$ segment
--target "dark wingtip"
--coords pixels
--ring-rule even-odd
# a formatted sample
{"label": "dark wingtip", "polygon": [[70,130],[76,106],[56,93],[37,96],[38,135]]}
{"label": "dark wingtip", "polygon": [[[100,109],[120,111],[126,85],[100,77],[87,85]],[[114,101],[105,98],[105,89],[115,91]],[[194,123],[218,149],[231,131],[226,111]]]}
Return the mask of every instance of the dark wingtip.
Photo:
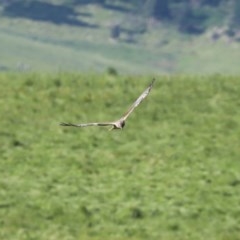
{"label": "dark wingtip", "polygon": [[153,78],[151,83],[150,83],[149,87],[152,88],[154,83],[156,79],[154,78]]}
{"label": "dark wingtip", "polygon": [[69,126],[69,124],[67,123],[62,122],[58,124],[61,126]]}

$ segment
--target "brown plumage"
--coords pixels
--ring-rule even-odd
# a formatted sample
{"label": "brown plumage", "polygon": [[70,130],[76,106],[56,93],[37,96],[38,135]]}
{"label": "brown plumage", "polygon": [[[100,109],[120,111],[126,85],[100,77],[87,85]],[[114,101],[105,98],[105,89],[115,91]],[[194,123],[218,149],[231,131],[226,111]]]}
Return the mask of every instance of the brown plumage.
{"label": "brown plumage", "polygon": [[153,79],[151,83],[137,99],[131,106],[125,114],[119,119],[115,121],[109,122],[101,122],[83,123],[77,124],[69,123],[65,123],[65,122],[59,124],[62,126],[82,127],[95,126],[111,126],[111,129],[109,130],[116,129],[123,129],[125,125],[125,121],[138,105],[147,97],[151,90],[153,86],[155,79]]}

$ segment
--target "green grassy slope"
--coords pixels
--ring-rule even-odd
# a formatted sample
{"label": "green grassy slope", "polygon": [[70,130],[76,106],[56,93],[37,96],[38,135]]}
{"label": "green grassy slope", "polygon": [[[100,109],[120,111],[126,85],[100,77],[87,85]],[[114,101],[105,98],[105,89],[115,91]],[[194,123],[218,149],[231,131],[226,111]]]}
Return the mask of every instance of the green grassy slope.
{"label": "green grassy slope", "polygon": [[[2,55],[1,65],[5,66],[12,70],[55,71],[101,71],[105,70],[109,67],[113,67],[122,72],[141,73],[148,72],[152,72],[156,70],[156,65],[151,66],[150,64],[153,64],[158,61],[159,55],[151,49],[146,50],[136,46],[129,46],[126,44],[115,45],[114,43],[93,43],[85,41],[72,41],[68,42],[63,40],[51,39],[47,39],[42,38],[34,40],[28,36],[24,36],[12,33],[7,33],[3,31],[1,35],[0,48]],[[160,68],[156,71],[164,71],[164,68]],[[144,65],[148,59],[148,63],[145,67]],[[22,66],[27,68],[26,69],[21,69]]]}
{"label": "green grassy slope", "polygon": [[231,240],[240,238],[240,207],[239,193],[240,176],[239,149],[240,121],[239,78],[218,76],[204,77],[187,77],[183,76],[159,77],[150,95],[130,117],[124,130],[110,132],[103,128],[87,128],[83,129],[59,127],[58,123],[62,121],[82,122],[96,120],[109,120],[117,118],[148,84],[152,77],[130,77],[103,75],[98,76],[92,75],[62,74],[57,75],[17,74],[0,74],[0,124],[1,154],[0,199],[0,239],[167,239],[226,239]]}

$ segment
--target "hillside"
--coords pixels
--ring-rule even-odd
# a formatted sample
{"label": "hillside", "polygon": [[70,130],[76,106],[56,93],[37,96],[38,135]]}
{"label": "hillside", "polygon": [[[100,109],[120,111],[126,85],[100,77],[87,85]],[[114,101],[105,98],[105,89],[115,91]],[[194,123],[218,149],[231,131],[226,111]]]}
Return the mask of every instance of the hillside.
{"label": "hillside", "polygon": [[[171,20],[167,21],[140,14],[145,8],[128,4],[123,1],[116,1],[111,6],[106,0],[104,4],[95,1],[82,3],[78,3],[70,5],[63,1],[28,1],[28,6],[21,1],[14,1],[9,5],[2,5],[0,19],[0,50],[1,54],[0,65],[0,70],[5,71],[87,71],[105,71],[110,68],[115,68],[118,72],[135,74],[148,73],[175,73],[208,74],[212,73],[233,74],[239,74],[240,45],[235,36],[231,37],[224,32],[222,27],[212,24],[213,20],[209,21],[209,27],[200,34],[193,34],[178,30],[179,26]],[[120,26],[119,36],[115,37],[114,32],[116,26]],[[215,16],[214,12],[210,13]]]}

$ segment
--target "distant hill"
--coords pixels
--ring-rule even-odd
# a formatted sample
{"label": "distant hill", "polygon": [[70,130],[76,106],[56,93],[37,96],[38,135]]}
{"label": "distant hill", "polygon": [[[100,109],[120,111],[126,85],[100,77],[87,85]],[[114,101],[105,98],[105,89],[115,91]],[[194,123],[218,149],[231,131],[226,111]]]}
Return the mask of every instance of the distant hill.
{"label": "distant hill", "polygon": [[238,11],[240,4],[234,0],[227,1],[221,0],[208,1],[204,0],[183,1],[169,0],[139,0],[133,1],[115,0],[69,1],[65,0],[59,1],[30,1],[8,1],[1,1],[0,30],[0,50],[1,54],[0,65],[0,71],[104,71],[114,68],[117,72],[138,74],[139,73],[212,73],[239,74],[240,48],[240,36]]}

